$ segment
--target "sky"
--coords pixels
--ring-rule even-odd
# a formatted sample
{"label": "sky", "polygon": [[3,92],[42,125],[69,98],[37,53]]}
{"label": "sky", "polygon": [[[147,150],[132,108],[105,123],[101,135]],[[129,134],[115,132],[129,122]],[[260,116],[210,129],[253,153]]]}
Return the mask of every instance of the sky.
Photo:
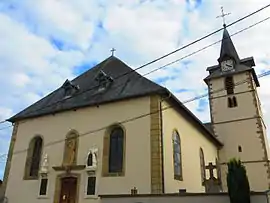
{"label": "sky", "polygon": [[[222,13],[220,7],[224,6],[224,11],[231,14],[226,17],[227,24],[268,4],[269,0],[127,0],[25,0],[0,0],[0,9],[0,121],[10,117],[62,85],[66,79],[72,79],[76,76],[91,68],[111,55],[111,47],[116,49],[115,56],[134,68],[172,51],[222,27],[222,18],[215,18]],[[180,100],[184,101],[207,92],[207,87],[203,80],[208,74],[206,70],[208,66],[216,65],[220,49],[220,42],[214,46],[149,75],[147,77],[172,91]],[[259,74],[270,69],[270,47],[270,19],[257,26],[231,37],[241,59],[253,55],[256,64],[255,71]],[[139,73],[144,74],[167,63],[180,58],[222,38],[222,31],[212,36],[154,64],[141,69]],[[270,91],[266,90],[270,83],[270,76],[260,79],[259,95],[262,105],[266,125],[270,129]],[[205,123],[210,120],[208,98],[205,98],[184,104]],[[257,22],[269,16],[270,8],[228,28],[229,33],[232,34]],[[12,128],[7,128],[11,123],[0,124],[0,154],[6,154],[8,150]],[[4,174],[5,158],[1,158],[0,163],[0,179]],[[270,134],[268,129],[268,138]]]}

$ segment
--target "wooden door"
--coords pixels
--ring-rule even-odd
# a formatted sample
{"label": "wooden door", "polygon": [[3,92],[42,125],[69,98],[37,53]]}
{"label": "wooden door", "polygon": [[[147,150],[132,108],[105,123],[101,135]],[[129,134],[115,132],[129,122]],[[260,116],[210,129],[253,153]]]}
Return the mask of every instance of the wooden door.
{"label": "wooden door", "polygon": [[59,203],[76,203],[77,187],[77,178],[73,177],[66,177],[61,179],[61,190]]}

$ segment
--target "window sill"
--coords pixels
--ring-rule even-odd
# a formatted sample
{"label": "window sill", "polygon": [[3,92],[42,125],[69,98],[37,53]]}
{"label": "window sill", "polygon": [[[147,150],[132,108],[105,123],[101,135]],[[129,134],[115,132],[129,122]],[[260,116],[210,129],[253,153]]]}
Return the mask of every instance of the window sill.
{"label": "window sill", "polygon": [[40,178],[38,177],[24,177],[23,180],[38,180]]}
{"label": "window sill", "polygon": [[183,177],[178,175],[174,175],[174,180],[183,181]]}
{"label": "window sill", "polygon": [[85,195],[84,199],[98,199],[98,196],[96,195]]}
{"label": "window sill", "polygon": [[125,176],[124,172],[120,172],[118,173],[105,173],[104,172],[103,177],[121,177]]}
{"label": "window sill", "polygon": [[40,195],[36,198],[41,199],[49,199],[48,195]]}

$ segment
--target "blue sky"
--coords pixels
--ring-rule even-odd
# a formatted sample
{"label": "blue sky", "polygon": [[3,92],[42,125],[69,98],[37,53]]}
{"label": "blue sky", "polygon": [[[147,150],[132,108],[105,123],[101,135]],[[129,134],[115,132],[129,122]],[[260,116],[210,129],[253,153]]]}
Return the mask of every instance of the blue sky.
{"label": "blue sky", "polygon": [[[223,5],[226,12],[232,12],[227,18],[227,22],[231,22],[267,4],[267,0],[262,1],[250,0],[211,0],[116,0],[112,1],[100,0],[21,0],[0,1],[0,87],[0,120],[6,119],[49,93],[60,86],[67,79],[71,79],[92,67],[109,56],[112,46],[116,49],[116,56],[134,68],[176,49],[222,26],[222,20],[216,18],[220,13],[220,6]],[[195,55],[147,76],[150,79],[168,88],[182,101],[186,100],[206,92],[206,86],[202,79],[207,76],[206,67],[216,64],[219,56],[220,43]],[[254,56],[257,65],[255,69],[258,73],[269,69],[270,51],[268,47],[270,39],[267,33],[270,33],[270,22],[265,23],[232,38],[241,58]],[[209,38],[159,62],[143,68],[139,72],[143,74],[205,46],[221,39],[222,33],[219,33]],[[270,79],[263,77],[259,91],[267,126],[270,126],[270,94],[266,87],[270,84]],[[209,115],[208,98],[186,104],[203,122],[209,121]],[[269,15],[269,9],[228,29],[231,34]],[[0,131],[0,154],[7,153],[11,131],[11,127]],[[5,163],[5,157],[0,162],[0,179],[2,176]],[[0,129],[10,125],[9,123],[0,124]]]}

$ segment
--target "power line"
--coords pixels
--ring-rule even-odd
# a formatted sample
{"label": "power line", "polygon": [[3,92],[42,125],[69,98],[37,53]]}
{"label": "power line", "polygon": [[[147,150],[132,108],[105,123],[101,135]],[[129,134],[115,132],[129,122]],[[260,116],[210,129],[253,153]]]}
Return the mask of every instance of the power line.
{"label": "power line", "polygon": [[[200,52],[217,44],[222,41],[222,40],[223,39],[219,40],[202,48],[195,51],[187,55],[185,55],[185,56],[175,60],[175,61],[170,62],[164,65],[149,72],[143,75],[144,76],[145,76],[159,70],[164,68],[168,66],[178,62],[195,54]],[[268,17],[251,25],[234,33],[231,35],[229,36],[232,37],[257,25],[266,21],[270,19],[270,17]],[[229,37],[224,38],[226,39]]]}
{"label": "power line", "polygon": [[[213,46],[217,44],[222,41],[222,39],[206,46],[191,53],[186,55],[185,56],[175,60],[164,65],[148,72],[142,75],[142,77],[153,73],[168,66],[178,62],[193,55]],[[255,23],[234,33],[230,36],[231,38],[232,37],[249,29],[270,19],[270,17],[268,17]],[[12,127],[14,125],[12,125],[2,128],[0,128],[0,130],[4,130],[4,129]],[[37,110],[41,110],[45,108],[51,106],[49,105],[39,109]],[[113,88],[117,88],[119,86],[123,85],[123,83],[122,83],[117,86]],[[2,121],[2,123],[6,122],[7,121]],[[76,94],[74,97],[77,96]],[[52,103],[54,104],[58,103],[56,102],[57,103]],[[228,37],[227,38],[224,39],[227,39]],[[36,109],[35,111],[37,111]],[[0,123],[1,125],[1,121]]]}
{"label": "power line", "polygon": [[[191,53],[180,58],[175,60],[175,61],[170,62],[160,67],[148,72],[148,73],[143,74],[142,76],[145,76],[157,71],[175,63],[180,61],[204,50],[222,41],[223,40],[219,40],[215,42],[206,46]],[[251,25],[232,34],[231,37],[235,36],[236,35],[253,27],[265,21],[270,19],[270,17],[268,17]],[[58,103],[64,101],[62,100],[57,102],[56,102],[49,105],[36,110],[35,111],[41,110],[45,108]],[[117,86],[117,87],[123,85],[122,83]],[[78,94],[74,96],[72,97],[78,96]],[[11,127],[12,127],[12,125],[8,126]],[[81,94],[85,92],[80,93]],[[90,90],[85,90],[88,91]],[[116,88],[115,86],[114,88]],[[29,113],[31,113],[30,111]],[[4,120],[3,122],[5,122]],[[5,127],[4,129],[6,129]]]}
{"label": "power line", "polygon": [[[198,39],[171,52],[162,56],[143,65],[139,67],[122,74],[114,78],[115,80],[120,78],[126,75],[130,74],[135,71],[143,68],[158,61],[167,57],[177,52],[186,48],[203,40],[219,32],[225,28],[221,28],[217,30]],[[94,86],[79,93],[73,95],[73,96],[66,98],[63,99],[48,105],[41,108],[34,110],[37,111],[38,111],[59,103],[61,103],[67,100],[75,97],[80,95],[84,93],[92,90],[98,88],[98,86]],[[227,25],[226,27],[229,27],[244,20],[245,19],[269,7],[270,5],[270,4],[267,5],[243,17]],[[32,113],[31,111],[27,113]],[[4,122],[6,122],[5,120]]]}
{"label": "power line", "polygon": [[10,125],[2,128],[0,128],[0,131],[11,127],[14,125]]}
{"label": "power line", "polygon": [[[124,121],[119,122],[119,124],[123,124],[149,116],[153,114],[159,113],[160,111],[164,111],[166,110],[174,107],[174,105],[170,105],[170,106],[165,107],[160,110],[155,111],[148,113],[140,115],[139,116],[124,120]],[[111,125],[103,127],[97,129],[86,132],[78,135],[78,137],[81,137],[98,132],[104,130],[108,129]],[[204,94],[199,96],[198,96],[188,100],[187,100],[181,103],[183,104],[188,103],[201,98],[208,96],[208,94]],[[67,140],[67,138],[63,139],[61,139],[57,141],[50,142],[46,144],[44,144],[44,147],[50,146],[56,144],[63,142]],[[263,73],[257,76],[260,78],[270,75],[270,71],[267,71]],[[245,80],[240,81],[234,85],[237,86],[243,84],[250,81],[249,79],[245,79]],[[29,149],[27,148],[28,149],[19,150],[13,153],[13,155],[25,152]],[[218,93],[218,92],[226,90],[225,88],[220,88],[210,93]],[[3,154],[1,155],[0,156],[0,160],[2,156],[7,156],[7,154]],[[254,81],[253,79],[250,80]]]}
{"label": "power line", "polygon": [[[176,50],[162,56],[154,60],[139,67],[133,70],[132,72],[138,70],[142,68],[158,61],[175,53],[192,45],[217,33],[224,29],[222,28],[219,29],[194,41],[180,48],[176,49]],[[233,22],[226,26],[227,27],[229,27],[249,17],[269,7],[270,5],[270,4],[267,5],[245,16]]]}

